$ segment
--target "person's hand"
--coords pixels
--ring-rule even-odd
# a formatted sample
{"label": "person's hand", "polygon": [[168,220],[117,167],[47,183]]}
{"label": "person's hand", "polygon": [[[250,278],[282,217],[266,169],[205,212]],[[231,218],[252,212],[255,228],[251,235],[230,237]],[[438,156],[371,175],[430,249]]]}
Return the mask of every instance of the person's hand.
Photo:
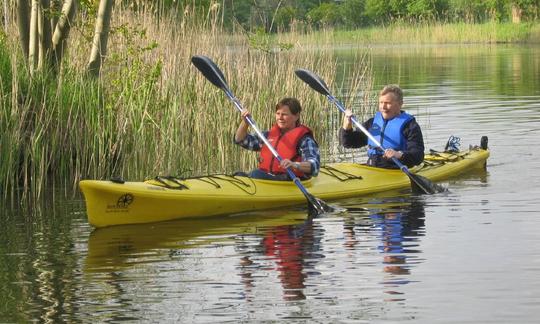
{"label": "person's hand", "polygon": [[352,111],[350,109],[346,109],[344,113],[343,125],[343,129],[348,130],[352,128],[352,121],[351,119],[353,115]]}
{"label": "person's hand", "polygon": [[288,159],[283,159],[280,163],[280,167],[284,168],[282,169],[290,168],[297,169],[298,167],[298,163],[296,162],[294,162]]}
{"label": "person's hand", "polygon": [[246,118],[250,115],[250,111],[246,109],[244,109],[241,113],[242,119],[247,120]]}
{"label": "person's hand", "polygon": [[386,149],[384,152],[383,157],[387,159],[395,158],[399,160],[403,156],[403,152],[399,151],[396,151],[392,149]]}
{"label": "person's hand", "polygon": [[248,129],[250,125],[246,117],[250,115],[250,113],[247,109],[243,109],[245,110],[241,111],[241,116],[242,118],[240,123],[235,134],[235,141],[236,143],[240,143],[242,141],[246,138]]}

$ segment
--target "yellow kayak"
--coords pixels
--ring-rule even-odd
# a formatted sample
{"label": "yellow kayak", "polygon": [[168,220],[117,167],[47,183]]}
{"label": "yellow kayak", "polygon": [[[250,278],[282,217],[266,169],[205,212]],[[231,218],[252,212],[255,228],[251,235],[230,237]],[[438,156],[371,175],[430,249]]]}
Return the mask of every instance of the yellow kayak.
{"label": "yellow kayak", "polygon": [[[303,204],[307,199],[293,182],[261,180],[247,177],[222,174],[200,177],[186,178],[160,177],[142,182],[133,182],[90,180],[81,180],[80,186],[85,198],[89,223],[95,227],[104,227],[114,225],[157,222],[183,218],[204,217]],[[409,177],[399,169],[393,170],[377,168],[355,163],[331,163],[321,167],[319,176],[302,182],[306,189],[314,196],[325,201],[411,187]],[[410,169],[411,172],[433,181],[444,180],[466,171],[478,168],[485,168],[490,151],[476,146],[460,152],[437,152],[426,155],[424,164]]]}

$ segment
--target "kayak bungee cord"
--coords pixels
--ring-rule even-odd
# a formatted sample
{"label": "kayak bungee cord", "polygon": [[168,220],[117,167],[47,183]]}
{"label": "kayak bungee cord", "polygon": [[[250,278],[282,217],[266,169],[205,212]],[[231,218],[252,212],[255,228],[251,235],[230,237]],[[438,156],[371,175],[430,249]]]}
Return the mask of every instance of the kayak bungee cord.
{"label": "kayak bungee cord", "polygon": [[[171,189],[180,190],[189,189],[187,186],[179,182],[184,179],[180,179],[173,176],[157,176],[152,179],[160,183],[164,187]],[[175,186],[171,185],[166,181],[172,182]]]}
{"label": "kayak bungee cord", "polygon": [[[172,176],[156,176],[153,180],[159,183],[155,185],[169,189],[180,190],[190,190],[189,186],[180,181],[193,180],[197,180],[210,185],[217,189],[221,189],[222,185],[218,183],[217,179],[228,183],[234,186],[243,191],[249,195],[255,195],[257,191],[256,184],[251,178],[247,177],[245,178],[250,180],[250,183],[243,180],[238,177],[231,175],[209,175],[205,176],[187,178],[183,178]],[[253,188],[253,191],[248,191],[247,188]]]}
{"label": "kayak bungee cord", "polygon": [[350,173],[345,172],[329,166],[322,166],[320,172],[333,177],[338,180],[342,182],[350,180],[362,180],[363,178],[362,176],[358,176]]}

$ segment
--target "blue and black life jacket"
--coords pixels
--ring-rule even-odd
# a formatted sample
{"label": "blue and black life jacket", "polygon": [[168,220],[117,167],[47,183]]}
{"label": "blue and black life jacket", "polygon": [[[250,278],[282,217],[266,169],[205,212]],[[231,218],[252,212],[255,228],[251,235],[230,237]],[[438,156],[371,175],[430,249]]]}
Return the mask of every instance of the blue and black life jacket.
{"label": "blue and black life jacket", "polygon": [[[373,123],[369,130],[373,137],[378,140],[381,145],[384,149],[393,149],[397,151],[402,151],[406,150],[406,140],[403,135],[403,129],[408,122],[414,118],[413,116],[405,112],[402,112],[397,116],[390,120],[384,120],[381,113],[377,112],[374,117]],[[368,157],[374,157],[377,155],[382,155],[383,153],[381,150],[377,149],[377,145],[370,139],[368,139],[368,143],[369,147],[368,152]]]}

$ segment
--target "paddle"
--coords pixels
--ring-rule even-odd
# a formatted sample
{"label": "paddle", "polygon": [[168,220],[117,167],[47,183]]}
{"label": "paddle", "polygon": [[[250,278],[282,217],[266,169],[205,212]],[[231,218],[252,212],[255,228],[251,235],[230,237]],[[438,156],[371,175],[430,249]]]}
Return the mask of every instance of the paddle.
{"label": "paddle", "polygon": [[[303,69],[298,69],[294,72],[298,77],[316,91],[326,96],[330,102],[334,103],[341,112],[345,113],[345,109],[342,103],[337,100],[330,92],[325,82],[318,76],[309,70]],[[445,188],[433,183],[428,179],[419,175],[413,174],[410,172],[408,168],[397,159],[393,157],[392,160],[410,179],[413,192],[424,194],[434,194],[434,193],[446,191]],[[354,116],[352,116],[351,120],[357,128],[358,128],[370,139],[376,144],[377,148],[384,151],[384,149],[380,143],[358,122]]]}
{"label": "paddle", "polygon": [[[228,85],[222,72],[216,64],[208,57],[200,55],[197,55],[192,57],[191,61],[200,72],[214,85],[224,91],[227,96],[233,103],[240,113],[244,112],[244,109],[237,98],[233,94]],[[333,211],[333,208],[329,206],[321,200],[311,195],[303,185],[298,177],[288,167],[286,170],[289,176],[305,196],[308,202],[308,208],[317,213],[321,213]],[[257,126],[250,114],[245,118],[248,123],[255,131],[258,136],[269,149],[280,163],[283,159],[269,142]]]}

